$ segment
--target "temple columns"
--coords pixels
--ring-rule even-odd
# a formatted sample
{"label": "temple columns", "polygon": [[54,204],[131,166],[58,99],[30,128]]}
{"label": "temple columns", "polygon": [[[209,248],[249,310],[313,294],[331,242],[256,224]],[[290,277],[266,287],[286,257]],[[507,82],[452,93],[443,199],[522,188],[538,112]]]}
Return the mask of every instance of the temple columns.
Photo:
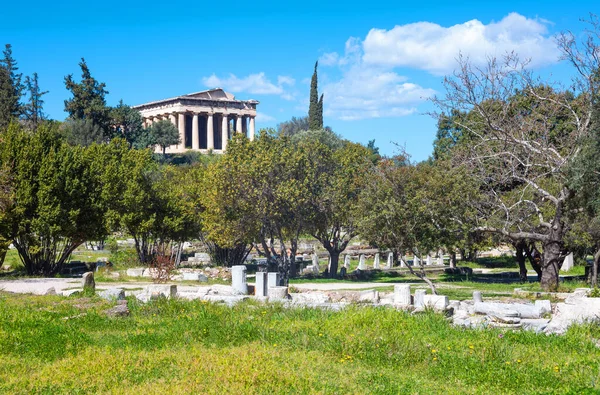
{"label": "temple columns", "polygon": [[227,146],[228,136],[228,127],[229,125],[228,118],[227,114],[223,114],[222,125],[222,151],[225,151]]}
{"label": "temple columns", "polygon": [[207,119],[207,149],[210,150],[214,149],[214,136],[215,132],[214,129],[213,114],[208,114]]}
{"label": "temple columns", "polygon": [[236,126],[236,133],[242,133],[243,131],[242,124],[242,120],[243,116],[242,115],[238,115],[236,118],[237,121]]}
{"label": "temple columns", "polygon": [[197,150],[200,148],[199,139],[198,117],[198,116],[197,112],[193,114],[192,127],[192,149]]}
{"label": "temple columns", "polygon": [[183,113],[178,113],[178,126],[180,142],[178,145],[178,149],[179,148],[185,149],[185,114]]}
{"label": "temple columns", "polygon": [[254,140],[255,132],[255,117],[250,117],[249,122],[249,132],[248,137],[250,141],[252,141]]}
{"label": "temple columns", "polygon": [[173,113],[169,114],[169,119],[173,125],[177,126],[177,118],[175,114],[176,113]]}

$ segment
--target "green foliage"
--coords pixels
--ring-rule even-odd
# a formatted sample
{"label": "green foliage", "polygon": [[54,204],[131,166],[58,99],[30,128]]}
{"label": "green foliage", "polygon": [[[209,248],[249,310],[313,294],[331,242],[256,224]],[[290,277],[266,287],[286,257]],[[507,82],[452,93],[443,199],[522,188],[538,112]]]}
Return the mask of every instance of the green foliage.
{"label": "green foliage", "polygon": [[82,147],[72,147],[64,143],[54,124],[40,126],[36,135],[25,132],[13,125],[5,134],[3,143],[0,149],[0,162],[9,168],[12,186],[14,190],[14,200],[5,217],[7,222],[4,237],[13,240],[28,273],[51,275],[57,273],[76,247],[90,239],[100,239],[106,232],[103,215],[105,207],[102,197],[102,185],[94,171],[100,165],[96,160],[96,153],[100,148],[87,149]]}
{"label": "green foliage", "polygon": [[142,305],[133,300],[128,301],[132,316],[120,319],[109,318],[102,312],[113,305],[100,299],[18,296],[2,296],[0,300],[0,325],[5,335],[0,343],[0,391],[8,393],[91,393],[110,392],[135,393],[143,392],[180,393],[381,393],[552,393],[556,392],[591,393],[599,391],[595,379],[600,352],[594,344],[600,332],[596,325],[573,326],[564,336],[546,336],[522,331],[454,329],[442,315],[429,313],[414,315],[392,309],[356,307],[337,312],[313,309],[285,309],[277,305],[240,304],[232,308],[198,301],[160,301]]}
{"label": "green foliage", "polygon": [[152,146],[157,145],[162,148],[163,156],[167,147],[181,143],[178,129],[170,121],[166,120],[162,120],[153,124],[150,128],[148,135],[150,140],[143,143],[143,145],[148,146]]}
{"label": "green foliage", "polygon": [[290,141],[296,144],[304,140],[310,140],[319,142],[319,143],[329,147],[330,149],[335,150],[342,148],[344,146],[345,142],[342,137],[331,130],[326,128],[327,129],[309,130],[300,131],[292,135]]}
{"label": "green foliage", "polygon": [[12,45],[6,44],[3,53],[3,57],[0,61],[0,129],[4,129],[10,122],[18,119],[22,111],[20,101],[23,93],[22,74],[16,72],[18,69],[16,60],[12,56]]}
{"label": "green foliage", "polygon": [[109,140],[113,133],[110,129],[110,110],[106,104],[105,95],[109,93],[106,89],[106,84],[98,82],[92,75],[83,57],[79,65],[82,73],[80,83],[75,82],[72,74],[65,77],[65,83],[66,89],[70,91],[73,96],[71,99],[65,100],[65,110],[71,119],[78,120],[86,120],[98,127],[105,134],[104,139]]}
{"label": "green foliage", "polygon": [[41,91],[38,81],[38,74],[34,73],[31,79],[28,75],[25,79],[25,86],[29,96],[27,102],[23,107],[23,118],[26,123],[32,130],[36,130],[39,124],[47,118],[43,111],[43,106],[44,102],[42,98],[49,91]]}
{"label": "green foliage", "polygon": [[322,94],[319,100],[318,89],[318,80],[317,71],[318,63],[316,61],[313,75],[312,75],[310,91],[309,104],[308,122],[309,130],[318,130],[323,129],[323,96]]}
{"label": "green foliage", "polygon": [[303,117],[293,117],[288,121],[277,124],[277,131],[278,135],[291,137],[298,133],[309,130],[309,119],[307,115]]}
{"label": "green foliage", "polygon": [[142,116],[138,111],[125,104],[120,100],[118,105],[110,110],[110,116],[114,135],[125,139],[129,144],[129,146],[141,149],[151,146],[147,141],[144,141],[145,137],[149,132],[148,130],[144,129]]}
{"label": "green foliage", "polygon": [[90,119],[67,119],[61,126],[61,133],[66,141],[70,144],[87,147],[93,144],[101,144],[107,141],[107,138],[104,130]]}

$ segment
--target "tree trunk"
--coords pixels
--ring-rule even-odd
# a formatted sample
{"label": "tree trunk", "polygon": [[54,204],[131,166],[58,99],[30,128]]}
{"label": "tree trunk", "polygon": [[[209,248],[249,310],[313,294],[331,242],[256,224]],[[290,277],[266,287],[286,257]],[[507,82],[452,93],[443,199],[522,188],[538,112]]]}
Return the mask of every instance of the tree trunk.
{"label": "tree trunk", "polygon": [[456,255],[456,251],[452,249],[449,249],[450,253],[449,251],[450,258],[449,263],[450,268],[456,268],[456,261],[457,263]]}
{"label": "tree trunk", "polygon": [[336,278],[337,276],[338,267],[339,263],[339,257],[341,253],[341,252],[334,248],[328,250],[330,256],[329,277],[330,278]]}
{"label": "tree trunk", "polygon": [[542,266],[542,273],[540,283],[543,290],[548,291],[555,291],[558,289],[559,281],[559,270],[562,264],[561,259],[563,227],[560,212],[560,207],[558,207],[557,212],[552,222],[552,226],[548,235],[548,239],[543,243]]}
{"label": "tree trunk", "polygon": [[526,247],[524,240],[520,240],[512,245],[516,248],[516,260],[518,264],[519,268],[519,275],[522,282],[527,282],[528,278],[527,277],[527,270],[525,262],[525,256],[524,251]]}

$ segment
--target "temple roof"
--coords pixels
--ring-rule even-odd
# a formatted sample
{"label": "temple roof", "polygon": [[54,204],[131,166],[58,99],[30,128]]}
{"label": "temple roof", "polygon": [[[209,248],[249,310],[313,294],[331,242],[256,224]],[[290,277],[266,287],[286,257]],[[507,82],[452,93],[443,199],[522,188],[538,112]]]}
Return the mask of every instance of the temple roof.
{"label": "temple roof", "polygon": [[244,101],[240,100],[236,100],[234,95],[230,93],[226,92],[221,88],[215,88],[207,90],[191,93],[175,97],[160,100],[146,103],[134,106],[132,108],[139,108],[156,105],[164,103],[171,102],[183,99],[192,100],[197,99],[201,101],[204,100],[218,101],[233,102],[247,102],[254,103],[258,104],[259,102],[255,100],[250,100]]}

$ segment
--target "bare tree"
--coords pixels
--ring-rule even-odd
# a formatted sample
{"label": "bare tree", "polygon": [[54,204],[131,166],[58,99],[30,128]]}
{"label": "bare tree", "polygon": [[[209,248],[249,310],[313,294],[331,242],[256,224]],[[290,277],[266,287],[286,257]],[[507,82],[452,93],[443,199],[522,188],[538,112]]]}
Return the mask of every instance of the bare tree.
{"label": "bare tree", "polygon": [[593,73],[598,69],[600,52],[598,20],[593,14],[588,22],[590,27],[583,42],[578,42],[572,33],[566,32],[557,36],[557,44],[563,54],[563,58],[573,66],[575,71],[571,86],[567,88],[536,78],[526,62],[511,52],[501,59],[490,58],[484,67],[475,66],[467,58],[460,56],[458,72],[444,80],[446,95],[433,100],[441,111],[438,116],[457,110],[467,115],[453,119],[468,136],[467,142],[456,148],[453,157],[457,165],[465,166],[477,181],[481,192],[478,199],[471,202],[480,214],[479,231],[498,233],[514,240],[524,239],[540,242],[542,246],[541,284],[544,289],[555,290],[558,285],[558,273],[566,252],[563,239],[569,227],[567,217],[567,204],[574,194],[568,183],[568,168],[581,151],[580,141],[588,135],[593,97],[597,88]]}

